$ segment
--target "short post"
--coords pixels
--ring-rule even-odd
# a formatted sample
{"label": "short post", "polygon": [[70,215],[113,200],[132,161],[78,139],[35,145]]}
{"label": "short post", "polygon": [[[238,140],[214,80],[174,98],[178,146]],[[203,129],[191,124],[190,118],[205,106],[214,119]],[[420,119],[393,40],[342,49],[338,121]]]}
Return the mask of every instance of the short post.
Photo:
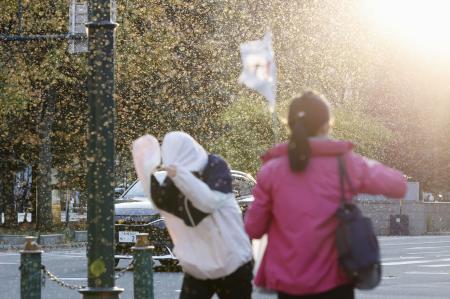
{"label": "short post", "polygon": [[154,247],[150,245],[148,237],[148,233],[141,233],[136,236],[136,242],[134,247],[132,247],[134,258],[134,299],[154,299],[153,280],[153,268],[152,251]]}
{"label": "short post", "polygon": [[21,263],[20,267],[21,273],[21,299],[41,299],[41,287],[42,279],[41,259],[42,251],[40,247],[36,242],[37,238],[32,236],[25,237],[26,242],[24,246],[24,249],[20,251],[21,257]]}

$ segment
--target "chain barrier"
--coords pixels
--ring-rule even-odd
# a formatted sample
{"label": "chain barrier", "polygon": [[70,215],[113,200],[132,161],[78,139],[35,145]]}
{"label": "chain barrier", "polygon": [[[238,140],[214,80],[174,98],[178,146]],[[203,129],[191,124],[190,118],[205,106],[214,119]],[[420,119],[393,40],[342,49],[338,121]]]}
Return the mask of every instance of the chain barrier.
{"label": "chain barrier", "polygon": [[[42,286],[45,287],[46,279],[47,276],[51,282],[52,281],[53,281],[63,288],[67,288],[73,290],[77,290],[88,287],[84,285],[80,285],[70,284],[62,280],[48,270],[47,269],[43,264],[41,269],[43,273],[42,278]],[[118,272],[115,276],[115,280],[117,280],[124,276],[126,272],[133,269],[134,263],[134,258],[128,265],[127,267],[119,271]]]}
{"label": "chain barrier", "polygon": [[42,269],[43,273],[44,273],[42,283],[44,287],[45,285],[45,278],[46,276],[52,281],[56,282],[59,286],[73,290],[77,290],[87,287],[83,285],[75,285],[69,284],[65,282],[60,279],[55,275],[49,271],[48,271],[44,265],[42,265]]}
{"label": "chain barrier", "polygon": [[115,276],[115,280],[117,280],[124,276],[126,272],[133,269],[134,265],[134,259],[132,259],[130,263],[129,263],[127,267],[119,271],[118,272]]}

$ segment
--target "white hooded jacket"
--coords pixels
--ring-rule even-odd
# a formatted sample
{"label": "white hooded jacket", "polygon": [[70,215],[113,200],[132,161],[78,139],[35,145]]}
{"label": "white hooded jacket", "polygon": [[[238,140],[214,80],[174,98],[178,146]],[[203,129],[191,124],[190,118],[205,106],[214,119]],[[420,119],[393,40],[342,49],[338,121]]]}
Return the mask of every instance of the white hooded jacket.
{"label": "white hooded jacket", "polygon": [[176,176],[172,178],[175,185],[191,202],[194,207],[210,215],[205,218],[196,226],[188,226],[179,218],[172,214],[161,210],[161,215],[165,220],[167,228],[174,244],[174,252],[185,272],[199,279],[214,279],[226,276],[234,272],[238,268],[252,259],[251,243],[243,228],[242,214],[233,193],[226,193],[211,189],[208,184],[194,176],[192,172],[202,172],[207,167],[208,161],[212,161],[204,149],[188,134],[181,132],[171,132],[165,136],[160,150],[158,142],[152,135],[146,135],[139,138],[133,143],[132,153],[136,171],[146,193],[150,197],[150,177],[162,159],[163,165],[176,165]]}

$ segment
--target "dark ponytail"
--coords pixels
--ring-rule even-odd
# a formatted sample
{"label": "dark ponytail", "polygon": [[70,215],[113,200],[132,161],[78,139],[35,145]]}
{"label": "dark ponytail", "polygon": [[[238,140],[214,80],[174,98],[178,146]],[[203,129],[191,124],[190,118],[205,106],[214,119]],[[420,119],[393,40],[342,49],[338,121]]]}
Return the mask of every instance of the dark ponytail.
{"label": "dark ponytail", "polygon": [[293,126],[291,134],[289,140],[288,148],[288,152],[290,167],[293,172],[298,172],[304,170],[308,164],[309,160],[310,151],[307,131],[300,118],[298,118]]}
{"label": "dark ponytail", "polygon": [[293,100],[289,109],[288,122],[291,132],[288,145],[288,154],[291,170],[294,172],[299,172],[305,170],[309,162],[310,154],[309,137],[315,136],[323,125],[329,122],[330,116],[328,102],[318,95],[312,92],[306,92],[301,96]]}

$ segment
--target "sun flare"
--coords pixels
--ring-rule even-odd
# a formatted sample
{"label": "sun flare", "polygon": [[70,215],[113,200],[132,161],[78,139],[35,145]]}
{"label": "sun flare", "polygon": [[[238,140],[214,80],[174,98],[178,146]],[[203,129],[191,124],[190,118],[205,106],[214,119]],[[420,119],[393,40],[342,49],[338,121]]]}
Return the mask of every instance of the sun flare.
{"label": "sun flare", "polygon": [[438,55],[445,58],[450,59],[450,0],[365,0],[363,8],[369,22],[376,26],[378,31],[397,42],[403,43],[429,55]]}

